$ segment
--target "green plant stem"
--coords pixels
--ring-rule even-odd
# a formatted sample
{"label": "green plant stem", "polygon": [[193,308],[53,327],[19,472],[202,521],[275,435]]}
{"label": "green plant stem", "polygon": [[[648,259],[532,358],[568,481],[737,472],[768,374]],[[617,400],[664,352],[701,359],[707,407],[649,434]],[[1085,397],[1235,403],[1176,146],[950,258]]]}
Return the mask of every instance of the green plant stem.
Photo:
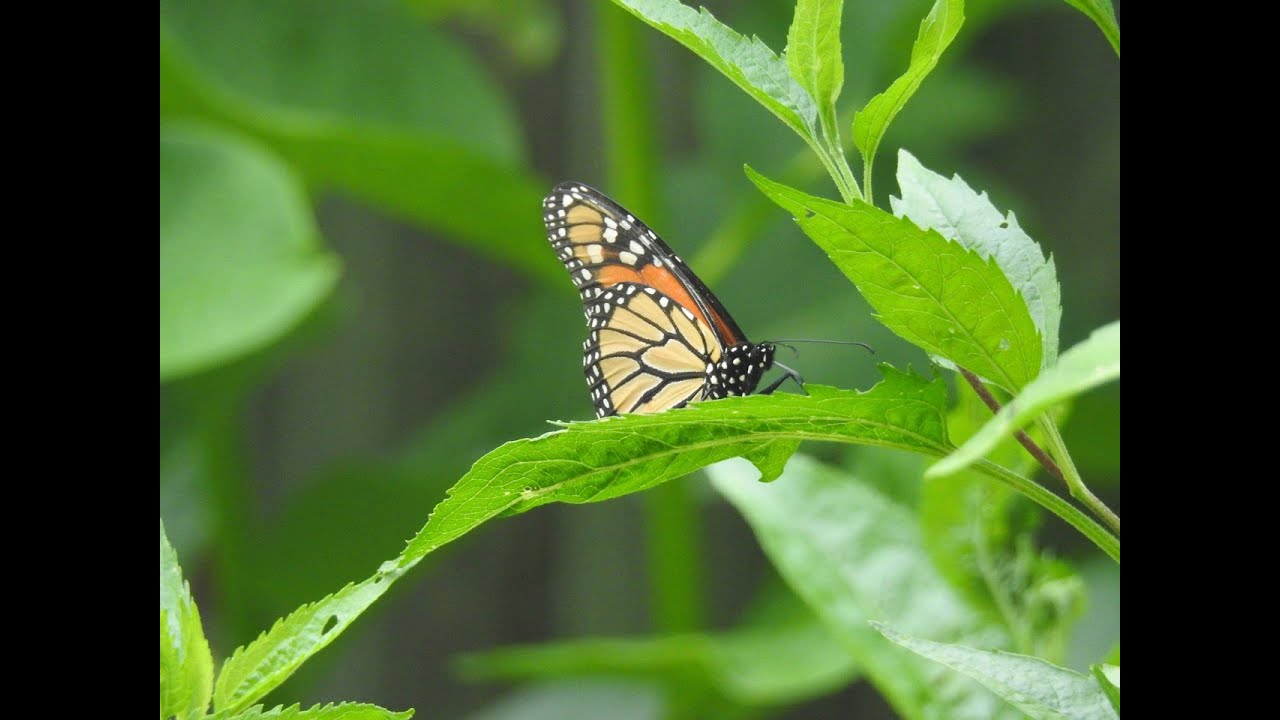
{"label": "green plant stem", "polygon": [[868,204],[874,205],[874,198],[872,186],[872,163],[870,159],[864,160],[863,177],[863,188],[864,196]]}
{"label": "green plant stem", "polygon": [[974,464],[974,468],[1008,485],[1059,517],[1086,536],[1116,562],[1120,563],[1120,542],[1118,536],[1114,535],[1074,506],[1037,483],[993,462],[983,459]]}
{"label": "green plant stem", "polygon": [[[609,3],[598,3],[597,61],[599,69],[606,170],[611,192],[657,228],[662,226],[658,195],[660,155],[657,142],[658,134],[654,116],[656,105],[650,59],[646,55],[646,37],[642,26],[622,9]],[[693,631],[703,625],[701,546],[697,511],[687,481],[665,483],[644,494],[646,508],[653,625],[662,632]]]}
{"label": "green plant stem", "polygon": [[1068,451],[1056,425],[1045,413],[1037,418],[1037,423],[1044,433],[1051,452],[1055,455],[1061,465],[1065,481],[1072,496],[1089,508],[1094,515],[1104,521],[1118,537],[1120,533],[1120,519],[1110,508],[1091,492],[1082,479]]}
{"label": "green plant stem", "polygon": [[[1041,448],[1023,431],[1019,430],[1013,434],[1020,444],[1052,475],[1066,484],[1066,480],[1062,471],[1054,461],[1050,455]],[[1000,403],[985,386],[977,375],[960,366],[960,373],[994,414],[1000,413],[1001,408]]]}

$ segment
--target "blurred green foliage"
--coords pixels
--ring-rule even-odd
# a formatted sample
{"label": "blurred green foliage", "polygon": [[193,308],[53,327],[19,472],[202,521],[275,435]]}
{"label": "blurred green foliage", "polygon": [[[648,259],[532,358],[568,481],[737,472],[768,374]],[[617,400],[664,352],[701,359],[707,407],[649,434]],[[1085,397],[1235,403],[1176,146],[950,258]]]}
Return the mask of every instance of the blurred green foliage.
{"label": "blurred green foliage", "polygon": [[[295,608],[363,578],[398,551],[473,461],[503,442],[549,431],[545,419],[591,416],[580,374],[581,322],[574,293],[542,239],[538,199],[556,181],[575,178],[604,188],[596,3],[525,0],[509,4],[375,0],[278,2],[186,0],[161,2],[161,516],[192,585],[216,663]],[[792,625],[737,619],[761,586],[783,594],[745,525],[699,483],[702,544],[687,549],[709,558],[699,584],[714,632],[649,637],[637,502],[549,508],[486,528],[414,570],[380,605],[267,699],[272,704],[360,699],[440,717],[594,717],[607,707],[618,716],[651,718],[684,710],[712,718],[785,710],[790,717],[888,713],[882,701],[855,688],[821,700],[855,676],[848,665],[829,683],[787,686],[771,671],[755,683],[731,648],[760,661],[752,628]],[[1063,348],[1119,315],[1119,67],[1102,34],[1063,2],[971,2],[961,34],[885,135],[884,147],[909,147],[929,168],[989,190],[1056,259],[1063,288]],[[837,269],[742,176],[742,163],[824,196],[835,195],[816,159],[784,125],[691,53],[650,31],[641,49],[652,58],[659,231],[700,272],[753,337],[826,337],[870,341],[893,366],[926,368],[928,357],[887,332]],[[952,592],[975,598],[990,618],[1053,628],[1051,647],[1026,648],[1083,673],[1118,642],[1118,568],[1052,519],[1038,536],[1056,547],[1052,558],[1025,544],[1040,524],[1020,497],[984,528],[933,515],[943,486],[920,482],[918,462],[859,447],[848,465],[905,518],[922,515],[918,552],[934,559]],[[843,13],[844,96],[859,106],[902,74],[928,2],[847,1]],[[586,630],[613,636],[628,666],[597,646],[563,656],[609,680],[560,679],[554,669],[501,700],[502,687],[462,683],[450,669],[454,656],[506,644],[567,640]],[[1114,385],[1079,400],[1065,431],[1094,489],[1119,504],[1119,390]],[[784,46],[793,3],[778,1],[713,5],[716,18],[777,50]],[[878,379],[872,362],[839,348],[806,348],[797,363],[810,381],[864,389]],[[955,554],[945,536],[962,532],[977,535],[998,562],[989,582],[973,587],[976,546]],[[1042,603],[1002,612],[996,593],[1039,591]],[[1089,599],[1077,624],[1079,576],[1060,570],[1068,559],[1081,565]],[[894,188],[892,163],[880,162],[873,181],[883,195]],[[898,596],[874,587],[868,600],[875,611]],[[816,446],[813,454],[837,461],[840,452]],[[908,623],[896,629],[938,640]]]}

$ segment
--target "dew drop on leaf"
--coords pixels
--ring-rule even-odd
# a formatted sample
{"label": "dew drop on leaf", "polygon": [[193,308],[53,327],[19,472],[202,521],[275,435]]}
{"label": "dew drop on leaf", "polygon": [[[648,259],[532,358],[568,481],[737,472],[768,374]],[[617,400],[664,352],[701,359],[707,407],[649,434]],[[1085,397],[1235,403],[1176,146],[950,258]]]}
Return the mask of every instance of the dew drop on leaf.
{"label": "dew drop on leaf", "polygon": [[1007,338],[1001,338],[1001,339],[998,345],[998,351],[1004,351],[1009,350],[1010,344]]}

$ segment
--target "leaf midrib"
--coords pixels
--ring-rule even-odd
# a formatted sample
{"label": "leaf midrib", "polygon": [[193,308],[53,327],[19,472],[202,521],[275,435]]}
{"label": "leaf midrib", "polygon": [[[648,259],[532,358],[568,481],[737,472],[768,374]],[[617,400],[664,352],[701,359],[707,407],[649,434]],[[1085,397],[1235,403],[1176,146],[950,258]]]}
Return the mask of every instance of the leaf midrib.
{"label": "leaf midrib", "polygon": [[[859,238],[858,241],[871,252],[885,259],[913,280],[918,287],[939,307],[954,324],[962,329],[966,337],[980,350],[982,355],[1000,372],[1007,387],[1016,392],[1020,387],[1009,378],[1007,373],[987,350],[985,346],[955,317],[948,306],[941,302],[916,275],[908,271],[897,261]],[[833,217],[821,211],[820,207],[816,209],[807,203],[808,208],[824,219],[843,229],[854,237],[858,237],[858,233],[845,226]],[[938,234],[944,241],[954,244],[965,253],[972,251]],[[1001,312],[1012,328],[1013,323],[1002,303]],[[851,252],[853,251],[836,248],[836,252]],[[1018,344],[1021,355],[1021,340]]]}
{"label": "leaf midrib", "polygon": [[[897,443],[882,441],[876,438],[862,438],[863,442],[853,443],[848,435],[797,431],[752,433],[748,436],[710,440],[676,446],[670,449],[653,452],[621,462],[596,468],[590,471],[538,489],[520,493],[509,502],[480,517],[471,527],[480,524],[525,502],[535,500],[568,484],[604,473],[620,471],[633,466],[686,452],[757,440],[766,441],[785,439],[885,446],[911,451],[924,451],[941,458],[951,451],[948,446],[897,426],[875,421],[835,416],[823,420],[851,423],[878,429],[887,428],[920,441],[921,446],[908,446]],[[439,521],[443,523],[470,504],[485,490],[496,483],[500,475],[517,466],[550,462],[545,459],[535,460],[519,460],[503,467],[469,498],[462,500],[455,507],[449,508]],[[404,567],[467,532],[471,528],[466,528],[451,537],[443,535],[424,552],[411,556],[407,554],[401,556],[399,567]],[[610,486],[606,484],[591,497],[596,497]],[[688,424],[698,421],[690,420],[672,424]],[[575,461],[571,458],[556,458],[557,462],[563,460]],[[437,517],[434,513],[429,523]],[[582,502],[591,502],[590,497]]]}

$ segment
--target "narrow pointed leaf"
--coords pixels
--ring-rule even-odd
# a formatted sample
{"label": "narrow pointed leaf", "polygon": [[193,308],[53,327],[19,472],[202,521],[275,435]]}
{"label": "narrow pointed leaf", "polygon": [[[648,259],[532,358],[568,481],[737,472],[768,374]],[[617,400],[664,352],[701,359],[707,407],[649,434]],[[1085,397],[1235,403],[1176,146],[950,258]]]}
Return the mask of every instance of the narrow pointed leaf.
{"label": "narrow pointed leaf", "polygon": [[862,154],[868,177],[879,146],[890,124],[935,66],[942,54],[957,35],[964,20],[964,0],[936,0],[928,15],[923,20],[916,40],[913,45],[908,69],[883,92],[871,99],[854,117],[853,130],[854,143]]}
{"label": "narrow pointed leaf", "polygon": [[734,629],[720,633],[628,638],[593,638],[533,646],[503,648],[464,657],[460,667],[464,675],[472,678],[517,680],[600,675],[707,683],[723,698],[742,705],[775,705],[799,702],[832,692],[854,680],[857,664],[810,613],[803,621]]}
{"label": "narrow pointed leaf", "polygon": [[191,596],[189,585],[183,578],[176,554],[168,542],[162,520],[160,526],[160,715],[162,719],[177,718],[184,720],[203,716],[208,708],[213,686],[213,664],[210,649],[203,632],[198,610]]}
{"label": "narrow pointed leaf", "polygon": [[338,703],[334,704],[317,705],[305,710],[296,704],[288,707],[280,706],[269,709],[257,705],[236,713],[221,712],[211,716],[210,720],[409,720],[414,714],[413,710],[399,712],[387,710],[374,705],[361,703]]}
{"label": "narrow pointed leaf", "polygon": [[937,456],[951,451],[945,432],[946,384],[883,366],[884,380],[865,393],[808,385],[809,396],[786,394],[729,398],[653,415],[632,415],[572,424],[540,437],[507,443],[481,458],[451,490],[398,559],[385,563],[375,576],[292,613],[227,661],[218,679],[213,700],[217,709],[234,711],[248,707],[286,679],[302,662],[334,640],[355,618],[377,600],[396,579],[432,551],[496,517],[516,514],[550,502],[592,503],[647,489],[725,458],[743,456],[756,463],[762,478],[774,479],[800,440],[822,440],[894,447]]}
{"label": "narrow pointed leaf", "polygon": [[843,85],[844,75],[840,37],[843,0],[799,0],[789,31],[785,56],[788,69],[795,80],[814,99],[823,130],[835,147],[839,149],[836,105]]}
{"label": "narrow pointed leaf", "polygon": [[704,8],[696,10],[675,0],[613,0],[640,19],[688,48],[727,77],[772,112],[808,142],[816,142],[817,110],[813,99],[791,75],[785,62],[757,37],[747,38],[717,20]]}
{"label": "narrow pointed leaf", "polygon": [[1120,53],[1120,30],[1111,0],[1065,0],[1066,2],[1079,10],[1096,23],[1119,57]]}
{"label": "narrow pointed leaf", "polygon": [[1066,351],[1055,366],[1047,369],[1023,389],[1019,395],[1007,404],[964,444],[949,456],[928,469],[926,476],[933,477],[947,475],[963,469],[984,456],[1004,438],[1024,427],[1046,410],[1057,403],[1120,377],[1120,322],[1116,321],[1094,331],[1089,338]]}
{"label": "narrow pointed leaf", "polygon": [[1116,720],[1120,717],[1093,678],[1052,664],[1038,658],[999,651],[991,651],[921,639],[903,634],[884,623],[872,623],[885,637],[921,656],[942,664],[975,679],[1035,720]]}
{"label": "narrow pointed leaf", "polygon": [[930,454],[948,451],[944,425],[945,384],[883,366],[884,381],[864,393],[808,385],[809,396],[785,394],[731,398],[653,415],[632,415],[585,423],[571,423],[564,429],[536,438],[509,442],[480,459],[435,509],[426,526],[410,543],[401,560],[401,568],[493,517],[519,513],[550,502],[595,502],[643,490],[730,457],[744,456],[755,462],[765,480],[776,477],[795,444],[802,440],[823,440],[881,445]]}
{"label": "narrow pointed leaf", "polygon": [[384,563],[384,568],[370,578],[358,584],[352,584],[318,602],[303,606],[284,618],[248,645],[237,650],[223,665],[214,692],[214,705],[217,710],[233,713],[246,709],[284,681],[305,661],[330,643],[366,609],[383,594],[404,571]]}

